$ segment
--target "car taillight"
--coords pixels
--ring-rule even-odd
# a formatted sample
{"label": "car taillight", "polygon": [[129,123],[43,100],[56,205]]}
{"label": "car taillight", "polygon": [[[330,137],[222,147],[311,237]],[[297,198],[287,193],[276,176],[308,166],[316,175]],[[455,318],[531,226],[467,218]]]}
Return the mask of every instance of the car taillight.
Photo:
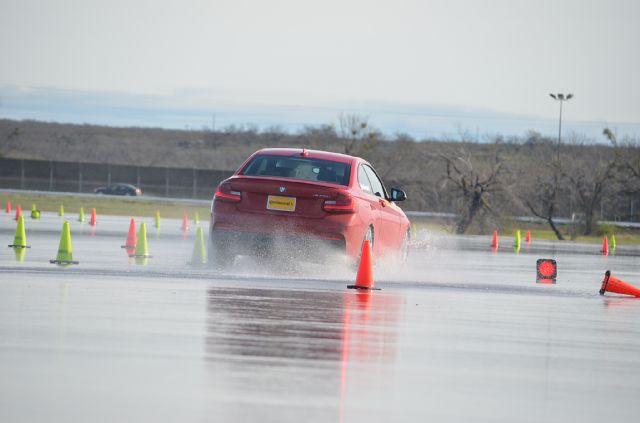
{"label": "car taillight", "polygon": [[219,186],[216,191],[214,195],[214,200],[217,200],[229,202],[241,202],[241,192],[231,190],[230,184],[224,183]]}
{"label": "car taillight", "polygon": [[138,194],[142,194],[142,193],[141,189],[137,188],[136,187],[135,192]]}
{"label": "car taillight", "polygon": [[355,212],[356,203],[352,196],[346,193],[338,193],[337,199],[333,200],[325,200],[323,204],[323,208],[326,212],[335,213],[351,213]]}

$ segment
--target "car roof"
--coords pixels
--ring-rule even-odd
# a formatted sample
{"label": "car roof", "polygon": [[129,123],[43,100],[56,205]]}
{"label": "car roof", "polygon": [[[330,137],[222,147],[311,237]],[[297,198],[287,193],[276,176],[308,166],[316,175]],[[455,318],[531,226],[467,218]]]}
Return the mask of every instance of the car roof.
{"label": "car roof", "polygon": [[317,150],[294,148],[264,148],[254,153],[255,155],[262,154],[284,156],[302,156],[303,150],[307,153],[304,157],[315,159],[326,160],[344,163],[351,163],[358,158],[356,157],[338,153]]}

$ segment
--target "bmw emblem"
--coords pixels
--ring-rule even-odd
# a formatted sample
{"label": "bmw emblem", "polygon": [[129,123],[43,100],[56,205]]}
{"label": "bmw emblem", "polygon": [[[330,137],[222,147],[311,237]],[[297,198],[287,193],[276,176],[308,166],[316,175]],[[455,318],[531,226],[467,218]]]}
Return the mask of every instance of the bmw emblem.
{"label": "bmw emblem", "polygon": [[284,193],[286,189],[284,186],[280,186],[279,189],[280,193]]}

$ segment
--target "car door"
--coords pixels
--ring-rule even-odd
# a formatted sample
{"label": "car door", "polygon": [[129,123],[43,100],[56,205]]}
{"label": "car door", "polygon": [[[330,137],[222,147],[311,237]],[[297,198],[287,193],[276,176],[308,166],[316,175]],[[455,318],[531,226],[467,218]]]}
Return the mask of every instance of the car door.
{"label": "car door", "polygon": [[381,241],[381,251],[385,252],[398,248],[402,242],[401,233],[401,213],[395,204],[391,202],[382,181],[373,168],[369,165],[363,163],[364,170],[371,183],[373,194],[377,199],[378,205],[378,225],[380,233],[380,237],[376,241]]}
{"label": "car door", "polygon": [[[379,203],[379,198],[375,195],[370,181],[364,168],[364,164],[360,164],[358,167],[357,178],[358,176],[358,184],[362,193],[361,199],[369,209],[369,214],[371,217],[371,222],[374,228],[374,234],[373,251],[374,255],[379,255],[379,245],[378,247],[377,238],[382,236],[381,231],[382,229],[379,224],[380,218],[381,206]],[[366,225],[370,224],[367,220]]]}

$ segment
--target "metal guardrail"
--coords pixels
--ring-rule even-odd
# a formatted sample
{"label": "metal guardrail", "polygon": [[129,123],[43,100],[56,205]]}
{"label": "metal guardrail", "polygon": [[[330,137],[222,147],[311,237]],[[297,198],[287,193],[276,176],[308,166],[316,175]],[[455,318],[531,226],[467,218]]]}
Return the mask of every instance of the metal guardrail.
{"label": "metal guardrail", "polygon": [[27,190],[85,193],[92,193],[96,188],[111,185],[118,182],[134,184],[148,194],[152,193],[156,196],[207,199],[219,182],[231,175],[232,171],[205,169],[160,167],[133,165],[119,165],[107,163],[72,162],[46,160],[14,159],[0,157],[0,188]]}

